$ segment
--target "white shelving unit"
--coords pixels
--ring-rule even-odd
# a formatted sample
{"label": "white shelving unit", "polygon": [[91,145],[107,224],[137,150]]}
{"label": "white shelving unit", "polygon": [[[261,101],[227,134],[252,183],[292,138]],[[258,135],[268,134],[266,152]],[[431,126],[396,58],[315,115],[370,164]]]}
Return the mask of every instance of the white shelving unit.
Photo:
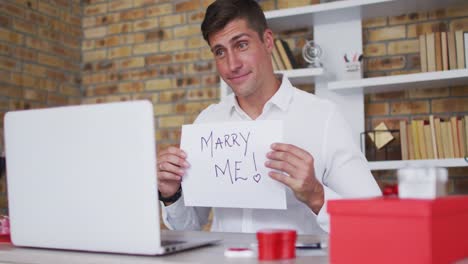
{"label": "white shelving unit", "polygon": [[[466,4],[468,0],[342,0],[301,7],[270,11],[265,13],[270,28],[277,32],[290,29],[313,27],[315,41],[321,46],[324,54],[322,61],[326,69],[297,69],[280,72],[290,77],[293,84],[315,84],[315,94],[320,97],[326,98],[336,103],[350,124],[357,145],[359,145],[360,134],[364,129],[364,93],[370,93],[414,89],[455,86],[468,83],[468,69],[437,72],[419,73],[394,76],[347,80],[344,71],[343,55],[350,52],[362,53],[362,20],[371,18],[400,15],[408,13],[426,11]],[[396,169],[408,166],[422,166],[426,165],[448,167],[468,166],[464,159],[447,159],[443,160],[417,160],[370,162],[371,170],[387,170]],[[230,92],[226,84],[221,82],[221,94],[222,98]]]}
{"label": "white shelving unit", "polygon": [[310,84],[315,82],[317,77],[323,76],[324,72],[323,68],[304,68],[302,69],[297,69],[282,71],[276,71],[276,73],[279,73],[287,76],[292,83],[293,84],[297,85],[304,84]]}
{"label": "white shelving unit", "polygon": [[289,29],[309,27],[322,24],[330,24],[348,22],[349,17],[358,14],[362,20],[378,17],[391,16],[414,12],[428,11],[451,6],[459,4],[466,3],[466,0],[342,0],[338,1],[313,5],[293,8],[270,11],[265,13],[269,26],[275,31],[281,31]]}
{"label": "white shelving unit", "polygon": [[429,160],[412,160],[390,161],[379,161],[369,162],[369,167],[373,170],[392,170],[409,167],[463,167],[468,166],[468,161],[462,158],[458,158],[456,159],[441,159],[433,160],[435,159]]}
{"label": "white shelving unit", "polygon": [[430,72],[418,73],[402,75],[368,78],[356,80],[349,80],[330,82],[328,84],[328,89],[341,93],[360,93],[362,92],[366,93],[387,92],[412,89],[433,88],[464,85],[468,83],[468,69],[461,69],[457,70]]}

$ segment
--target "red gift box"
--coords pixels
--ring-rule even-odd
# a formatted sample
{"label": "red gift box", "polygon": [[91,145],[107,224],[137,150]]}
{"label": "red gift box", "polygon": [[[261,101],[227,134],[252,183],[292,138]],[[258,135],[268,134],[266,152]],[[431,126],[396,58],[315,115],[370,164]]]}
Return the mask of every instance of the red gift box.
{"label": "red gift box", "polygon": [[370,263],[410,263],[415,264],[422,263],[426,264],[433,263],[441,264],[450,263],[468,257],[468,196],[450,196],[434,199],[409,199],[387,198],[341,200],[328,201],[328,211],[330,215],[330,263],[359,263],[363,264]]}

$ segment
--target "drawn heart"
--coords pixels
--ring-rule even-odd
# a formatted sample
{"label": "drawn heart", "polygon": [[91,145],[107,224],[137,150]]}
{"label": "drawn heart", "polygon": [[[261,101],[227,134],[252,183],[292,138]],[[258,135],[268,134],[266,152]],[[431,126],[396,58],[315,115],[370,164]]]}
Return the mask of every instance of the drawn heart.
{"label": "drawn heart", "polygon": [[260,181],[261,177],[261,175],[259,174],[257,174],[253,176],[253,179],[258,183]]}

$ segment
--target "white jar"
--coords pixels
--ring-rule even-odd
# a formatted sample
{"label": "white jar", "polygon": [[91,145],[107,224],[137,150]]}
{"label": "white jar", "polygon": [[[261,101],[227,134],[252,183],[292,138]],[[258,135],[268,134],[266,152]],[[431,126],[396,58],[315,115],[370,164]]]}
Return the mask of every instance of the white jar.
{"label": "white jar", "polygon": [[444,196],[446,195],[446,189],[448,178],[448,172],[446,168],[438,168],[434,167],[426,168],[410,168],[399,169],[397,174],[398,176],[398,192],[400,198],[410,198],[433,199],[437,197]]}

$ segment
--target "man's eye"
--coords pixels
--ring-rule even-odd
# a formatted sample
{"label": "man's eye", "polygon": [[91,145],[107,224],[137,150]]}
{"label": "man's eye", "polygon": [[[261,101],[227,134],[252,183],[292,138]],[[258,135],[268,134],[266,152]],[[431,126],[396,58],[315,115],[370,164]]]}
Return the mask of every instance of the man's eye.
{"label": "man's eye", "polygon": [[214,53],[215,57],[223,57],[225,53],[224,52],[222,49],[218,49],[214,51]]}
{"label": "man's eye", "polygon": [[248,47],[248,43],[246,42],[240,42],[238,46],[239,48],[239,49],[243,50],[247,48]]}

